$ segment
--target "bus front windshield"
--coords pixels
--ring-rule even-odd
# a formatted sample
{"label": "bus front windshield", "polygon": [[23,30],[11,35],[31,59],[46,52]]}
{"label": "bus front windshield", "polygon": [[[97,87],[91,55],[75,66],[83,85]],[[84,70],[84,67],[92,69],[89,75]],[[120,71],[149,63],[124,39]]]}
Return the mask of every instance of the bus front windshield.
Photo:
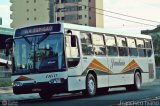
{"label": "bus front windshield", "polygon": [[31,73],[38,72],[44,72],[53,71],[57,71],[61,70],[65,68],[64,55],[63,43],[64,39],[63,34],[41,34],[43,35],[25,36],[21,38],[17,38],[15,39],[14,48],[14,54],[15,68],[15,72],[18,73],[26,73],[33,72]]}

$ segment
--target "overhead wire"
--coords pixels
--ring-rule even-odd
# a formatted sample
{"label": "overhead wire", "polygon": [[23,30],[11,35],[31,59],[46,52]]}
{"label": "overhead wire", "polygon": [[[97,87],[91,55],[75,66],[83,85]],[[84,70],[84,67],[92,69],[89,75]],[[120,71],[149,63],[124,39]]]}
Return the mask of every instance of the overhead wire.
{"label": "overhead wire", "polygon": [[[74,3],[75,4],[82,6],[88,7],[91,8],[98,10],[99,10],[110,13],[123,16],[132,18],[141,20],[146,21],[153,22],[159,24],[160,24],[160,22],[158,21],[151,20],[149,19],[141,18],[137,17],[124,14],[116,12],[106,10],[94,7],[85,5],[84,4]],[[107,15],[105,16],[112,17],[113,19],[114,16]],[[124,19],[127,21],[129,19]],[[121,17],[120,19],[122,19]],[[139,23],[141,23],[140,21]],[[117,17],[117,19],[118,19],[118,18]]]}
{"label": "overhead wire", "polygon": [[[95,12],[97,14],[105,16],[112,18],[121,20],[130,22],[134,23],[141,24],[149,26],[153,26],[156,27],[156,25],[149,24],[140,22],[134,21],[131,20],[118,17],[105,14],[97,12],[94,10],[93,10],[90,12]],[[88,7],[90,8],[90,6],[83,5],[78,3],[73,3],[75,4]],[[85,9],[81,9],[87,11],[91,11],[88,9],[89,10]],[[91,7],[95,9],[97,8]],[[101,8],[101,10],[102,10],[102,9]]]}

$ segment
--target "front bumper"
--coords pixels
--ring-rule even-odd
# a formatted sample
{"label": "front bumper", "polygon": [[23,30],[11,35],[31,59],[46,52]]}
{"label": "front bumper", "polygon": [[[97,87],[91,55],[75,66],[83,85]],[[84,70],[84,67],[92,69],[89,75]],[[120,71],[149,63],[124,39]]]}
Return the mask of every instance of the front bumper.
{"label": "front bumper", "polygon": [[38,93],[44,91],[45,91],[53,93],[63,93],[68,91],[68,85],[67,80],[62,83],[52,84],[51,84],[48,82],[40,82],[35,84],[31,83],[32,84],[26,83],[28,84],[24,84],[21,86],[13,86],[13,93],[16,94],[25,94],[34,93]]}

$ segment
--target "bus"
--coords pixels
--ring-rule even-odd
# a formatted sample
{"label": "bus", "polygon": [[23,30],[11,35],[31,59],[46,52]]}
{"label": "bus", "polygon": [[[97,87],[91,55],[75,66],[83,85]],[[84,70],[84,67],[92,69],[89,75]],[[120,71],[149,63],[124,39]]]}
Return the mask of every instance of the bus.
{"label": "bus", "polygon": [[50,99],[54,94],[65,93],[81,92],[87,96],[93,96],[100,92],[107,92],[109,88],[116,87],[126,87],[126,90],[139,90],[142,84],[144,83],[153,81],[156,78],[155,73],[155,65],[153,45],[151,36],[139,34],[140,35],[128,34],[124,32],[113,31],[105,29],[79,25],[64,23],[52,23],[48,24],[36,25],[17,29],[13,38],[6,40],[6,55],[12,55],[12,75],[11,79],[13,83],[13,90],[14,94],[18,94],[39,93],[40,97],[44,99]]}

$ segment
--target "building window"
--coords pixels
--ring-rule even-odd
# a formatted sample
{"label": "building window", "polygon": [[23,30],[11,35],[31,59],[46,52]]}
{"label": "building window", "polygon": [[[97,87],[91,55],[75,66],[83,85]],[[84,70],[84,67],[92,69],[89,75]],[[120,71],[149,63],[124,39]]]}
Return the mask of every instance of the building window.
{"label": "building window", "polygon": [[36,3],[36,0],[34,0],[34,3]]}
{"label": "building window", "polygon": [[57,17],[57,21],[60,21],[60,17]]}
{"label": "building window", "polygon": [[75,11],[79,10],[78,9],[78,7],[76,6],[66,6],[65,9],[62,9],[62,12]]}
{"label": "building window", "polygon": [[64,20],[64,17],[61,17],[61,20]]}
{"label": "building window", "polygon": [[82,10],[82,6],[79,6],[78,9],[79,11]]}
{"label": "building window", "polygon": [[65,0],[61,0],[61,3],[65,3],[66,1]]}
{"label": "building window", "polygon": [[85,18],[87,18],[87,15],[85,15]]}
{"label": "building window", "polygon": [[26,19],[29,20],[29,18]]}
{"label": "building window", "polygon": [[91,16],[89,18],[91,21]]}
{"label": "building window", "polygon": [[66,21],[77,20],[78,18],[78,16],[76,15],[66,15],[65,18]]}
{"label": "building window", "polygon": [[82,15],[80,15],[79,14],[78,19],[82,19]]}
{"label": "building window", "polygon": [[35,18],[34,16],[34,20],[37,20],[36,16]]}
{"label": "building window", "polygon": [[84,6],[85,9],[87,9],[87,6]]}
{"label": "building window", "polygon": [[25,10],[28,12],[29,12],[29,9]]}
{"label": "building window", "polygon": [[27,0],[26,3],[29,3],[29,1]]}
{"label": "building window", "polygon": [[59,2],[59,0],[56,0],[55,3],[58,4]]}

